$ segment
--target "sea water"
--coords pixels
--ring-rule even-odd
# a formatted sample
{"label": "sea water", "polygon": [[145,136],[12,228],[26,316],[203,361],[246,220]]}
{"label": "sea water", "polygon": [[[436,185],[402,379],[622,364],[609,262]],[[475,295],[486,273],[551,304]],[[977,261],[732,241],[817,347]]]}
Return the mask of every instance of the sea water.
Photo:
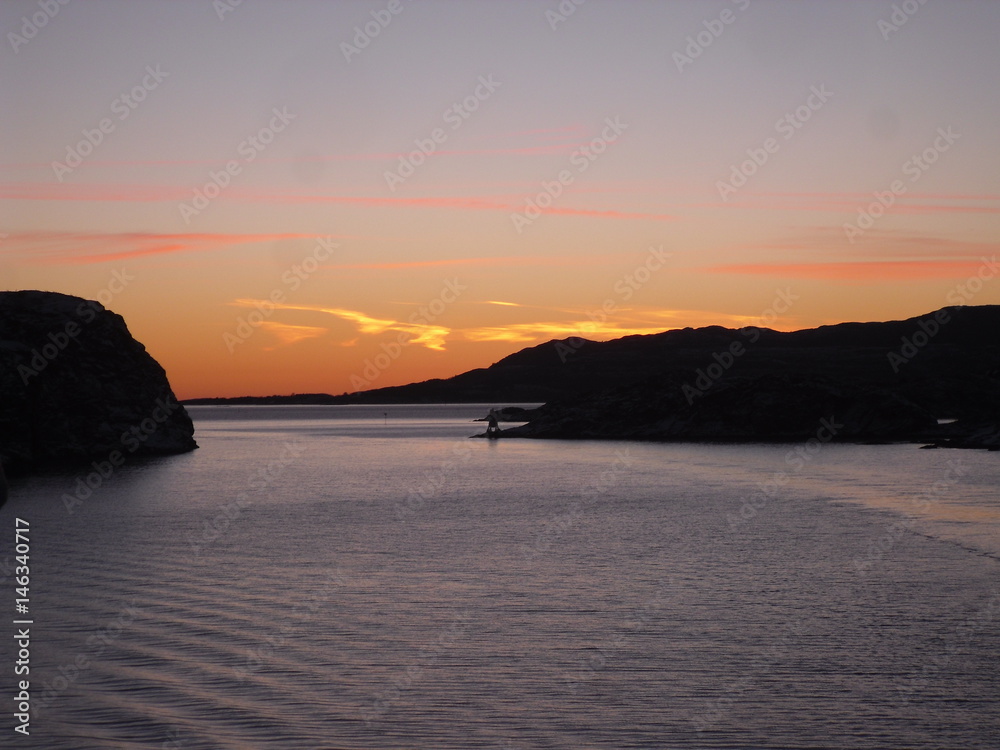
{"label": "sea water", "polygon": [[192,407],[200,449],[191,454],[127,463],[82,499],[75,471],[17,479],[1,513],[4,605],[14,614],[14,526],[18,517],[30,527],[30,737],[14,733],[14,624],[0,643],[7,707],[2,746],[76,750],[124,748],[230,749],[417,748],[993,748],[1000,746],[1000,453],[919,449],[912,445],[726,445],[472,439],[488,406]]}

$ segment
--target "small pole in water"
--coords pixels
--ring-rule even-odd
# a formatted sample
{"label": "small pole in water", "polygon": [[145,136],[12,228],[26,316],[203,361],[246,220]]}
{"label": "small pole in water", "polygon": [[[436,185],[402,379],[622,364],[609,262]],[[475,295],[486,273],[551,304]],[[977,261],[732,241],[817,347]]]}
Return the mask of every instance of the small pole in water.
{"label": "small pole in water", "polygon": [[387,425],[387,412],[384,412],[384,424]]}

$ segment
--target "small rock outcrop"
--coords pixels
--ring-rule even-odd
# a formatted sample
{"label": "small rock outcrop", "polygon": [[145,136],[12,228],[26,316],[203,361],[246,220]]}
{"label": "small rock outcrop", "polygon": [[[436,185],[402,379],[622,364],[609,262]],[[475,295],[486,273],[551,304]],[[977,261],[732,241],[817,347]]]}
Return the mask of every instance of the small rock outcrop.
{"label": "small rock outcrop", "polygon": [[0,457],[11,469],[22,470],[50,463],[127,460],[131,456],[182,453],[197,448],[191,419],[170,388],[165,371],[131,335],[122,317],[92,301],[57,293],[37,291],[0,292]]}

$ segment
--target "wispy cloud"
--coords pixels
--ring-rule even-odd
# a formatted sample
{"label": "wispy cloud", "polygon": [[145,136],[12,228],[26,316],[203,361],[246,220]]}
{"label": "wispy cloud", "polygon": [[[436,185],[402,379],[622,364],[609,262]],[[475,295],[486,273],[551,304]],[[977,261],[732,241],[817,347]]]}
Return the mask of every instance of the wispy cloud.
{"label": "wispy cloud", "polygon": [[574,256],[566,255],[539,255],[535,256],[496,256],[440,259],[416,261],[393,261],[374,263],[340,264],[326,266],[333,270],[399,270],[456,266],[511,267],[524,266],[566,266],[603,265],[620,261],[620,256],[610,255]]}
{"label": "wispy cloud", "polygon": [[658,333],[665,329],[656,326],[642,327],[633,327],[612,323],[599,324],[588,321],[544,321],[496,326],[487,326],[463,329],[456,333],[468,341],[482,342],[539,343],[549,340],[576,337],[602,339],[616,338],[628,335]]}
{"label": "wispy cloud", "polygon": [[481,342],[539,343],[555,338],[579,337],[600,340],[605,340],[633,335],[650,335],[677,328],[722,325],[737,327],[760,324],[760,314],[737,314],[700,310],[688,310],[644,308],[622,308],[615,311],[614,315],[602,322],[591,320],[584,311],[576,311],[572,318],[564,320],[527,322],[523,323],[476,327],[457,330],[455,334],[467,340]]}
{"label": "wispy cloud", "polygon": [[[859,209],[864,209],[878,198],[871,192],[838,192],[822,193],[808,192],[796,193],[742,192],[729,200],[698,205],[705,207],[727,206],[734,208],[844,213],[854,219]],[[907,192],[894,196],[892,205],[884,211],[886,215],[925,215],[959,213],[1000,213],[1000,196],[993,194],[969,194],[915,193]]]}
{"label": "wispy cloud", "polygon": [[[925,234],[899,230],[888,230],[882,231],[874,229],[868,231],[857,240],[855,253],[874,259],[887,259],[894,258],[916,260],[967,260],[979,257],[984,254],[997,252],[1000,242],[996,241],[976,241],[934,236]],[[838,242],[842,236],[838,230],[836,237]]]}
{"label": "wispy cloud", "polygon": [[863,262],[824,262],[799,264],[779,263],[736,264],[715,266],[703,270],[710,273],[751,275],[861,283],[906,281],[964,277],[973,274],[981,265],[981,260],[906,260]]}
{"label": "wispy cloud", "polygon": [[[219,199],[227,201],[292,205],[331,204],[349,205],[372,208],[405,208],[450,210],[514,212],[523,209],[520,200],[490,196],[471,196],[393,197],[307,194],[262,190],[230,186]],[[44,183],[22,182],[0,184],[0,199],[13,200],[48,201],[127,202],[179,202],[192,199],[192,186],[149,185]],[[667,221],[674,218],[671,214],[632,212],[607,209],[560,207],[549,206],[538,210],[544,214],[630,220],[644,220]]]}
{"label": "wispy cloud", "polygon": [[560,127],[525,129],[515,131],[497,132],[488,132],[472,136],[472,140],[486,140],[493,141],[528,136],[534,139],[542,140],[546,139],[571,137],[583,142],[586,138],[589,131],[581,124],[577,124]]}
{"label": "wispy cloud", "polygon": [[[348,309],[322,306],[281,304],[274,303],[272,308],[279,310],[314,312],[330,315],[354,324],[361,334],[375,335],[393,331],[404,333],[408,335],[407,343],[419,345],[434,350],[443,351],[451,329],[443,326],[410,321],[400,321],[389,318],[377,318],[362,312]],[[251,299],[237,299],[230,303],[236,306],[253,308],[262,305],[272,306],[270,301]]]}
{"label": "wispy cloud", "polygon": [[722,248],[727,255],[751,256],[765,259],[766,263],[781,264],[813,258],[853,260],[860,257],[868,261],[971,261],[984,255],[996,253],[1000,245],[998,241],[969,240],[935,236],[910,230],[874,228],[868,230],[853,243],[849,242],[841,226],[816,226],[800,230],[791,235],[772,239],[742,242]]}
{"label": "wispy cloud", "polygon": [[[523,209],[523,196],[498,197],[489,195],[477,196],[386,197],[374,196],[342,196],[296,194],[276,192],[258,195],[245,194],[242,199],[298,204],[345,204],[376,208],[381,207],[515,212]],[[538,208],[541,214],[550,215],[579,216],[616,219],[669,221],[675,219],[672,215],[656,213],[630,212],[608,209],[548,206]]]}
{"label": "wispy cloud", "polygon": [[[651,310],[640,313],[648,320],[660,321],[660,330],[689,327],[722,326],[736,328],[761,325],[761,311],[755,311],[751,313],[732,313],[704,310]],[[781,317],[780,323],[771,322],[767,326],[784,330],[792,330],[795,323],[795,317],[786,314]]]}
{"label": "wispy cloud", "polygon": [[131,232],[115,233],[35,231],[35,232],[11,232],[1,251],[5,257],[25,263],[43,265],[88,264],[114,261],[181,252],[200,252],[223,249],[243,245],[292,239],[315,238],[314,234],[286,233],[261,234],[223,233],[171,233]]}
{"label": "wispy cloud", "polygon": [[[318,337],[328,333],[328,328],[311,326],[293,325],[268,320],[260,323],[260,328],[276,336],[282,346],[296,343],[305,340]],[[271,347],[267,350],[272,350],[276,347]]]}
{"label": "wispy cloud", "polygon": [[[10,232],[0,250],[0,256],[20,263],[36,265],[78,265],[117,261],[157,255],[191,252],[203,252],[281,240],[314,239],[318,235],[298,233],[183,233],[129,232],[113,233],[57,231]],[[454,267],[498,267],[509,268],[525,266],[579,267],[586,265],[606,265],[620,262],[620,256],[609,254],[583,256],[573,255],[498,256],[344,264],[323,264],[326,270],[365,270],[386,271]]]}
{"label": "wispy cloud", "polygon": [[[547,320],[462,327],[450,327],[422,322],[413,318],[403,321],[390,317],[377,317],[358,310],[312,305],[273,304],[274,311],[297,311],[329,315],[352,324],[359,335],[336,343],[342,346],[355,346],[362,336],[379,336],[394,332],[406,334],[406,344],[414,344],[438,351],[444,351],[449,341],[464,341],[478,343],[507,343],[515,345],[532,345],[555,339],[578,337],[596,340],[608,340],[625,336],[657,334],[667,330],[689,326],[726,325],[733,327],[760,325],[759,314],[737,314],[698,310],[669,310],[650,308],[617,310],[614,318],[599,323],[589,319],[584,311],[563,311],[571,316],[561,320]],[[267,320],[263,325],[285,345],[326,334],[330,329],[319,326],[290,325]],[[230,305],[253,308],[272,303],[254,299],[236,299]],[[493,300],[481,303],[529,309],[533,307]]]}
{"label": "wispy cloud", "polygon": [[[501,132],[483,133],[470,138],[475,141],[503,144],[489,147],[466,149],[449,149],[439,148],[427,156],[432,159],[444,156],[519,155],[529,156],[567,153],[586,144],[591,139],[582,124],[563,127]],[[412,151],[385,151],[315,154],[314,153],[291,156],[257,156],[255,162],[275,164],[393,161],[409,155]],[[87,159],[78,168],[83,170],[163,167],[194,166],[212,167],[226,165],[229,157],[193,159]],[[0,162],[0,172],[27,169],[39,169],[51,173],[51,162]]]}

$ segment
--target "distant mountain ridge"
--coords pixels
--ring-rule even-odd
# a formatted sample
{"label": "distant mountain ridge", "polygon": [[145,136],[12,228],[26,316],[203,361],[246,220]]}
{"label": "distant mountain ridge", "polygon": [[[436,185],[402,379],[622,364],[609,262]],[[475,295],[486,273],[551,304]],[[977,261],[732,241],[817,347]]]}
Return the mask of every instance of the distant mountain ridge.
{"label": "distant mountain ridge", "polygon": [[337,396],[322,394],[233,399],[197,399],[185,403],[328,404],[425,403],[544,403],[527,425],[504,430],[503,436],[669,440],[807,440],[822,422],[839,425],[829,439],[859,441],[924,441],[943,445],[1000,447],[1000,305],[949,307],[902,321],[834,324],[791,332],[752,327],[733,329],[716,326],[679,329],[600,342],[577,338],[554,340],[518,351],[487,367],[440,379]]}
{"label": "distant mountain ridge", "polygon": [[[715,327],[658,334],[641,346],[647,359],[635,362],[637,372],[654,359],[662,367],[643,376],[549,402],[529,417],[529,424],[503,431],[506,437],[737,441],[817,441],[885,442],[890,441],[924,442],[939,446],[1000,448],[1000,306],[944,308],[922,317],[886,323],[849,323],[787,333],[751,328],[733,330]],[[620,363],[636,351],[626,343],[616,344]]]}
{"label": "distant mountain ridge", "polygon": [[[547,402],[607,387],[622,385],[662,373],[695,378],[738,342],[745,347],[721,377],[774,373],[852,377],[883,386],[904,385],[909,392],[942,390],[928,382],[940,377],[956,385],[1000,367],[1000,305],[968,307],[950,307],[906,320],[882,322],[849,322],[790,332],[759,328],[730,329],[719,326],[677,329],[655,334],[628,336],[604,342],[575,338],[553,340],[515,352],[488,367],[476,369],[451,377],[336,396],[325,394],[187,400],[186,404],[248,403],[363,404],[386,403],[518,403]],[[929,400],[937,411],[967,412],[965,400],[927,392],[919,400]],[[892,355],[906,359],[893,368]]]}

